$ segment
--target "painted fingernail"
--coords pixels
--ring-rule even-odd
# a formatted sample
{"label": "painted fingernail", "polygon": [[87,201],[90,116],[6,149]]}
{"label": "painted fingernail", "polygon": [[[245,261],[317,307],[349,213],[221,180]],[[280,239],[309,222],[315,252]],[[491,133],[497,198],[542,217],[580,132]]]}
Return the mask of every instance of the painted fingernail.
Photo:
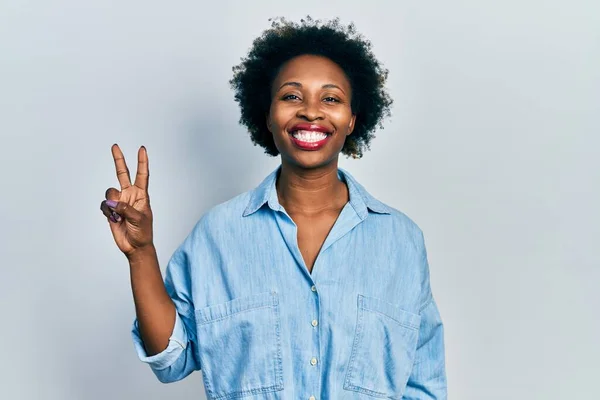
{"label": "painted fingernail", "polygon": [[112,214],[109,216],[109,220],[114,223],[115,223],[117,222]]}
{"label": "painted fingernail", "polygon": [[117,222],[121,221],[121,216],[117,213],[113,211],[111,216],[115,219],[115,222]]}
{"label": "painted fingernail", "polygon": [[106,200],[107,207],[108,206],[112,208],[115,208],[117,206],[118,202],[114,200]]}

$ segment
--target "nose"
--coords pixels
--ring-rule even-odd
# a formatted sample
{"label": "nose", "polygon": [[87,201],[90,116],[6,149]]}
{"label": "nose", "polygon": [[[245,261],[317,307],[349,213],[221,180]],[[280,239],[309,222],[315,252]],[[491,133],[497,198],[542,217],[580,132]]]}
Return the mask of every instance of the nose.
{"label": "nose", "polygon": [[321,121],[325,117],[322,109],[321,108],[321,104],[320,100],[307,99],[307,100],[303,102],[301,107],[299,107],[297,112],[296,117],[310,121],[318,120],[321,119]]}

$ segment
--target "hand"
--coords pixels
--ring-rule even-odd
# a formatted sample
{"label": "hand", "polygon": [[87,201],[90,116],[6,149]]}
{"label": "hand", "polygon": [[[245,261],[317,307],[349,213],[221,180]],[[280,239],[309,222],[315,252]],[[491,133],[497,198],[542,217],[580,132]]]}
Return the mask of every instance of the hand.
{"label": "hand", "polygon": [[151,248],[153,244],[152,217],[148,192],[149,170],[147,153],[145,147],[140,147],[138,154],[138,165],[134,185],[131,184],[129,171],[123,155],[118,145],[114,144],[111,149],[121,190],[112,187],[106,190],[105,196],[106,200],[102,201],[100,208],[107,219],[116,244],[121,251],[129,258],[142,249]]}

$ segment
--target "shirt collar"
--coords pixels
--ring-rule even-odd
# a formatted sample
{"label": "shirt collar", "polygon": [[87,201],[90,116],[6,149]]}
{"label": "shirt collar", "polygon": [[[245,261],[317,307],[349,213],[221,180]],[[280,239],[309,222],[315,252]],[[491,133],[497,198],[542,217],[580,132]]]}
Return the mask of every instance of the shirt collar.
{"label": "shirt collar", "polygon": [[[390,214],[392,209],[375,198],[346,171],[338,167],[338,177],[347,184],[349,191],[349,202],[360,218],[365,219],[370,211],[381,214]],[[244,217],[253,214],[266,204],[275,211],[283,211],[283,207],[279,203],[275,186],[277,177],[281,168],[281,164],[270,174],[264,179],[260,185],[250,192],[250,197],[248,204],[243,213]]]}

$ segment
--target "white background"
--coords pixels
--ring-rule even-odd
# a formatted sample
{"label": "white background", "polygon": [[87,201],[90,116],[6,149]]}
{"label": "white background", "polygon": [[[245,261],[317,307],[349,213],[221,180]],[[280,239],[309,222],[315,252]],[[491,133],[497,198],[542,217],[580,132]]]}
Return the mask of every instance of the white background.
{"label": "white background", "polygon": [[499,399],[597,399],[600,352],[600,248],[600,161],[599,117],[600,101],[600,4],[596,1],[388,1],[238,1],[0,1],[1,266],[0,297],[2,360],[0,364],[0,397],[4,399],[105,400],[205,398],[200,372],[177,384],[160,385],[148,367],[137,360],[129,334],[134,314],[126,258],[117,250],[99,206],[108,187],[117,185],[110,150],[112,143],[119,142],[134,170],[137,147],[147,145],[151,171],[150,190],[155,218],[155,238],[162,267],[205,210],[257,185],[279,163],[254,146],[238,122],[239,112],[228,84],[232,68],[274,16],[328,18],[338,16],[345,22],[353,21],[372,42],[376,54],[390,71],[389,90],[394,99],[393,113],[362,160],[340,161],[374,196],[408,214],[424,230],[429,251],[433,289],[446,326],[447,365],[450,398],[460,400]]}

